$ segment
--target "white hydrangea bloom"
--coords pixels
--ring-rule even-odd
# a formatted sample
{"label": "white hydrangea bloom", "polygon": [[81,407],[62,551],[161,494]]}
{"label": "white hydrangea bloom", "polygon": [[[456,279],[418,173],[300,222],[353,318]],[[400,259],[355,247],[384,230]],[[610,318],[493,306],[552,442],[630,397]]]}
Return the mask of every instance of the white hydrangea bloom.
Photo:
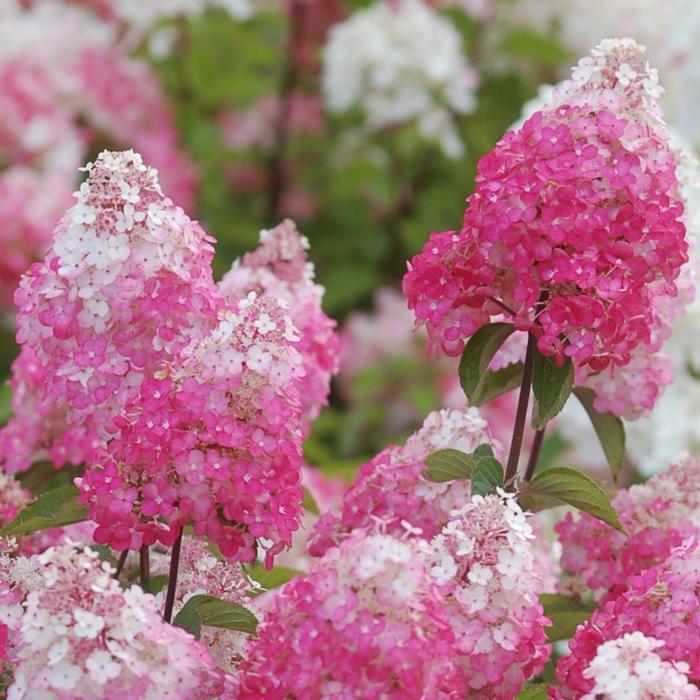
{"label": "white hydrangea bloom", "polygon": [[420,133],[428,139],[437,141],[447,156],[458,157],[463,153],[463,146],[454,124],[453,113],[464,114],[473,111],[475,105],[474,90],[478,77],[462,52],[460,35],[451,23],[420,0],[403,0],[399,3],[379,2],[352,15],[348,20],[332,27],[324,54],[323,75],[323,89],[329,110],[341,112],[357,104],[365,112],[368,129],[373,130],[414,121]]}
{"label": "white hydrangea bloom", "polygon": [[634,632],[600,645],[592,662],[584,672],[584,676],[595,681],[594,689],[582,696],[581,700],[656,700],[660,698],[672,698],[676,700],[686,700],[700,697],[700,690],[689,682],[687,675],[689,666],[683,662],[672,663],[662,660],[655,650],[664,646],[664,642],[644,635],[640,632]]}

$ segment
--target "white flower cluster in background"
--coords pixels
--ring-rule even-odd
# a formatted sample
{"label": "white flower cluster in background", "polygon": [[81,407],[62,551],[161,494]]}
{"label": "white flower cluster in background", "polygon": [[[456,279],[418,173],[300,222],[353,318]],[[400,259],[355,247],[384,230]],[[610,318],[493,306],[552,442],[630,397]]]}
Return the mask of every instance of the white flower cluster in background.
{"label": "white flower cluster in background", "polygon": [[649,62],[657,68],[666,93],[661,100],[669,121],[696,147],[700,142],[700,122],[697,118],[698,100],[700,93],[700,53],[697,49],[697,42],[700,31],[700,4],[695,0],[519,0],[504,4],[505,21],[510,24],[524,23],[546,32],[553,30],[574,55],[584,55],[603,38],[628,36],[647,46]]}
{"label": "white flower cluster in background", "polygon": [[379,2],[352,15],[347,21],[337,24],[331,29],[324,55],[322,83],[326,101],[330,110],[340,112],[358,105],[365,114],[369,130],[377,130],[414,121],[419,131],[425,138],[437,141],[446,155],[459,158],[464,148],[455,125],[453,115],[470,113],[475,107],[474,91],[478,76],[463,53],[459,33],[450,22],[420,0],[403,0],[395,3]]}

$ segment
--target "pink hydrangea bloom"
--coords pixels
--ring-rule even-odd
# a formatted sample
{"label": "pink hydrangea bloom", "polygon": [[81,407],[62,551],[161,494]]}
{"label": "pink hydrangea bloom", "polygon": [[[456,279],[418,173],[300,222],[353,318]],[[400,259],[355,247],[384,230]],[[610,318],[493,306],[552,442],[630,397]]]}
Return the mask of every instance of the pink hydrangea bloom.
{"label": "pink hydrangea bloom", "polygon": [[19,308],[17,340],[24,347],[15,367],[13,411],[15,416],[0,434],[0,445],[7,470],[27,469],[33,457],[51,456],[60,464],[68,458],[88,462],[102,443],[118,430],[112,418],[123,409],[128,399],[155,368],[178,354],[183,348],[215,323],[216,290],[211,273],[212,246],[210,238],[161,192],[156,174],[134,151],[104,152],[87,168],[88,178],[76,194],[77,201],[54,230],[53,242],[42,263],[36,263],[23,278],[15,297]]}
{"label": "pink hydrangea bloom", "polygon": [[67,423],[67,405],[63,399],[50,400],[46,391],[49,381],[45,367],[37,358],[34,351],[25,345],[12,365],[12,377],[9,383],[12,389],[12,406],[14,415],[0,430],[0,462],[5,470],[11,473],[25,471],[33,462],[46,459],[59,468],[67,463],[79,464],[93,451],[99,442],[85,424],[71,425]]}
{"label": "pink hydrangea bloom", "polygon": [[600,645],[593,660],[584,672],[584,676],[595,682],[589,693],[581,696],[581,700],[658,700],[662,698],[673,698],[679,700],[686,700],[700,697],[700,689],[688,681],[687,674],[687,664],[680,662],[674,663],[662,660],[656,652],[657,648],[665,646],[663,641],[644,636],[641,632],[633,632]]}
{"label": "pink hydrangea bloom", "polygon": [[420,430],[408,439],[404,446],[390,446],[361,468],[357,479],[345,495],[340,513],[331,512],[324,514],[316,525],[308,547],[312,555],[320,556],[354,530],[365,529],[391,533],[401,533],[407,530],[426,539],[433,538],[450,519],[450,512],[464,504],[470,496],[470,482],[465,480],[437,483],[426,480],[421,473],[426,468],[425,458],[437,450],[451,448],[471,453],[481,444],[492,442],[485,422],[475,407],[466,411],[450,410],[437,411],[429,414]]}
{"label": "pink hydrangea bloom", "polygon": [[220,293],[229,301],[245,297],[252,291],[262,296],[271,296],[286,303],[292,321],[299,332],[296,347],[303,359],[304,376],[302,380],[301,396],[306,427],[318,416],[322,407],[327,403],[331,378],[339,369],[340,341],[335,331],[336,323],[325,314],[321,307],[324,288],[314,282],[314,266],[308,259],[309,244],[306,237],[300,234],[292,221],[286,220],[274,228],[260,233],[260,246],[235,263],[219,284]]}
{"label": "pink hydrangea bloom", "polygon": [[427,697],[464,697],[456,693],[465,689],[461,672],[452,662],[454,641],[437,586],[429,574],[417,543],[404,542],[387,535],[364,536],[356,534],[328,552],[316,565],[310,575],[293,579],[273,600],[272,608],[262,621],[258,637],[251,646],[249,661],[242,664],[240,700],[265,697],[270,699],[331,697],[373,700],[378,697],[412,699]]}
{"label": "pink hydrangea bloom", "polygon": [[92,522],[87,520],[69,525],[45,529],[26,535],[17,538],[19,551],[26,555],[39,554],[51,547],[55,547],[69,543],[83,545],[90,545],[93,541],[93,536],[96,525]]}
{"label": "pink hydrangea bloom", "polygon": [[574,579],[568,583],[578,590],[583,586],[594,590],[597,595],[610,594],[614,595],[626,589],[632,576],[664,561],[673,549],[683,543],[687,538],[698,534],[697,514],[700,502],[697,484],[700,477],[700,459],[687,457],[645,482],[620,491],[612,502],[627,533],[626,537],[590,515],[582,514],[575,518],[570,513],[555,527],[562,545],[562,566]]}
{"label": "pink hydrangea bloom", "polygon": [[8,700],[19,700],[38,696],[76,700],[90,700],[116,697],[190,699],[201,684],[214,685],[216,678],[213,662],[205,648],[184,630],[164,623],[157,612],[154,599],[136,586],[123,591],[112,575],[113,570],[88,549],[80,550],[71,545],[65,545],[28,559],[24,557],[0,557],[1,576],[15,601],[0,593],[0,614],[19,617],[10,640],[10,654],[14,664],[14,680],[8,690]]}
{"label": "pink hydrangea bloom", "polygon": [[601,646],[626,634],[638,632],[663,643],[655,649],[655,654],[663,661],[683,665],[682,669],[693,683],[700,681],[700,630],[697,623],[700,618],[700,603],[696,592],[700,583],[700,554],[695,541],[688,541],[682,548],[676,549],[664,563],[646,570],[630,579],[628,590],[616,597],[608,600],[589,620],[579,626],[569,644],[571,653],[561,658],[557,665],[557,676],[562,688],[554,696],[559,700],[581,698],[595,687],[596,679],[589,670]]}
{"label": "pink hydrangea bloom", "polygon": [[660,92],[655,72],[644,62],[643,51],[633,40],[605,40],[575,68],[572,79],[555,92],[553,98],[518,130],[509,132],[479,164],[475,193],[470,197],[461,231],[432,234],[422,252],[412,260],[403,287],[419,322],[427,326],[432,343],[451,355],[460,353],[466,341],[478,328],[500,315],[536,335],[539,350],[560,360],[567,354],[577,365],[596,373],[611,365],[626,365],[639,345],[656,349],[659,297],[676,297],[676,280],[687,257],[683,211],[675,170],[676,162],[656,99]]}
{"label": "pink hydrangea bloom", "polygon": [[551,651],[543,628],[551,622],[544,615],[538,596],[542,584],[536,571],[530,541],[533,537],[532,529],[513,495],[502,492],[485,497],[475,495],[461,508],[452,514],[453,518],[431,543],[431,575],[442,586],[455,639],[455,648],[460,666],[467,674],[469,687],[466,697],[475,699],[488,697],[497,700],[510,700],[518,693],[524,682],[540,673]]}
{"label": "pink hydrangea bloom", "polygon": [[212,332],[192,345],[176,364],[165,367],[144,382],[138,395],[128,402],[116,422],[120,433],[111,440],[103,459],[89,466],[81,482],[82,500],[89,504],[89,516],[99,524],[94,539],[120,550],[155,543],[171,544],[185,523],[192,521],[195,535],[207,535],[227,558],[248,561],[255,559],[255,541],[262,539],[270,558],[291,543],[291,533],[298,528],[303,493],[299,482],[302,459],[298,381],[303,373],[301,358],[293,344],[299,339],[288,315],[273,297],[258,297],[253,293],[219,314],[219,322]]}

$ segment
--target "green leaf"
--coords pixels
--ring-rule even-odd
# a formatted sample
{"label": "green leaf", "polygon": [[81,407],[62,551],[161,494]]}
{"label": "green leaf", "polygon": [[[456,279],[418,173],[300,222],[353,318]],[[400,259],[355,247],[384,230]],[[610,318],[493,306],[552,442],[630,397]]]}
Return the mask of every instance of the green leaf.
{"label": "green leaf", "polygon": [[255,634],[258,622],[254,614],[243,606],[208,595],[196,595],[189,599],[173,620],[173,625],[183,628],[199,639],[202,625],[210,626],[238,631],[250,634]]}
{"label": "green leaf", "polygon": [[592,515],[607,523],[624,534],[626,533],[612,505],[600,484],[581,472],[571,468],[559,466],[547,469],[536,474],[530,482],[524,485],[520,493],[520,502],[524,508],[534,512],[561,505],[567,504]]}
{"label": "green leaf", "polygon": [[[478,406],[489,398],[493,398],[494,384],[498,381],[491,376],[498,373],[490,373],[488,367],[495,354],[504,342],[516,329],[510,324],[500,322],[483,326],[470,338],[462,354],[458,371],[461,385],[467,396],[471,405]],[[509,381],[513,380],[511,375]]]}
{"label": "green leaf", "polygon": [[625,453],[625,432],[624,425],[621,419],[610,412],[600,413],[594,407],[595,392],[591,389],[583,387],[576,387],[573,391],[576,396],[586,411],[590,419],[612,472],[616,476],[621,469]]}
{"label": "green leaf", "polygon": [[483,443],[476,448],[473,454],[478,460],[484,457],[493,457],[494,453],[491,445],[487,443]]}
{"label": "green leaf", "polygon": [[303,487],[304,497],[303,496],[302,506],[306,511],[315,515],[320,515],[320,510],[313,496],[309,490],[305,487]]}
{"label": "green leaf", "polygon": [[545,615],[552,621],[552,626],[545,629],[549,642],[554,642],[569,639],[573,636],[577,626],[589,618],[595,606],[561,594],[542,594],[539,599],[543,606]]}
{"label": "green leaf", "polygon": [[455,449],[446,448],[435,452],[424,459],[427,466],[422,473],[423,477],[430,481],[437,482],[444,482],[459,479],[469,479],[478,462],[478,458]]}
{"label": "green leaf", "polygon": [[14,520],[1,531],[6,536],[26,534],[54,527],[67,525],[87,520],[87,506],[76,502],[80,491],[72,484],[67,484],[42,494],[33,502],[18,513]]}
{"label": "green leaf", "polygon": [[483,496],[495,492],[497,486],[503,486],[504,475],[503,468],[500,462],[494,457],[481,457],[478,461],[477,465],[473,472],[472,477],[471,489],[472,495],[478,494]]}
{"label": "green leaf", "polygon": [[40,461],[33,464],[27,471],[16,474],[17,478],[25,488],[31,491],[35,495],[39,495],[54,490],[60,486],[68,485],[72,485],[75,478],[81,474],[83,470],[79,467],[73,465],[67,464],[58,469],[49,461]]}
{"label": "green leaf", "polygon": [[516,697],[516,700],[548,700],[548,686],[544,683],[527,683]]}
{"label": "green leaf", "polygon": [[[248,574],[253,579],[265,590],[270,590],[278,588],[284,585],[291,580],[294,576],[302,575],[301,571],[288,567],[279,566],[269,570],[259,565],[248,568]],[[264,592],[263,590],[253,590],[251,595],[258,595]]]}
{"label": "green leaf", "polygon": [[478,395],[478,404],[473,405],[481,405],[504,393],[508,392],[518,387],[522,383],[523,366],[523,362],[517,362],[495,371],[488,370],[485,374],[482,386]]}
{"label": "green leaf", "polygon": [[566,357],[561,367],[557,366],[553,359],[542,355],[538,350],[534,352],[533,385],[534,403],[532,415],[532,426],[537,430],[543,429],[548,422],[560,412],[572,391],[573,383],[573,366],[570,358]]}
{"label": "green leaf", "polygon": [[144,590],[149,593],[155,595],[165,588],[168,582],[168,576],[164,575],[159,575],[149,578],[144,587]]}

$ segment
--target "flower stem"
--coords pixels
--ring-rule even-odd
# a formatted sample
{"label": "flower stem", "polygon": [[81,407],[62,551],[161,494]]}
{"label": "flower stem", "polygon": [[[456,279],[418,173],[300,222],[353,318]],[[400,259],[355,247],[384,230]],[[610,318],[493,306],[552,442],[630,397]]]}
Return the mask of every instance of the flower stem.
{"label": "flower stem", "polygon": [[122,571],[126,561],[129,552],[128,548],[121,553],[118,561],[116,570],[114,574],[114,579],[118,579]]}
{"label": "flower stem", "polygon": [[511,443],[506,469],[505,478],[506,483],[512,481],[516,475],[521,452],[533,375],[535,344],[535,337],[529,333],[521,385]]}
{"label": "flower stem", "polygon": [[529,458],[524,478],[524,482],[529,482],[532,478],[538,461],[545,433],[546,426],[540,430],[537,430],[535,434],[532,449]]}
{"label": "flower stem", "polygon": [[182,528],[172,548],[165,607],[164,612],[164,620],[169,623],[171,622],[177,584],[181,546],[183,534]]}
{"label": "flower stem", "polygon": [[140,550],[140,580],[141,586],[145,591],[150,579],[150,566],[149,549],[148,545],[143,545]]}

